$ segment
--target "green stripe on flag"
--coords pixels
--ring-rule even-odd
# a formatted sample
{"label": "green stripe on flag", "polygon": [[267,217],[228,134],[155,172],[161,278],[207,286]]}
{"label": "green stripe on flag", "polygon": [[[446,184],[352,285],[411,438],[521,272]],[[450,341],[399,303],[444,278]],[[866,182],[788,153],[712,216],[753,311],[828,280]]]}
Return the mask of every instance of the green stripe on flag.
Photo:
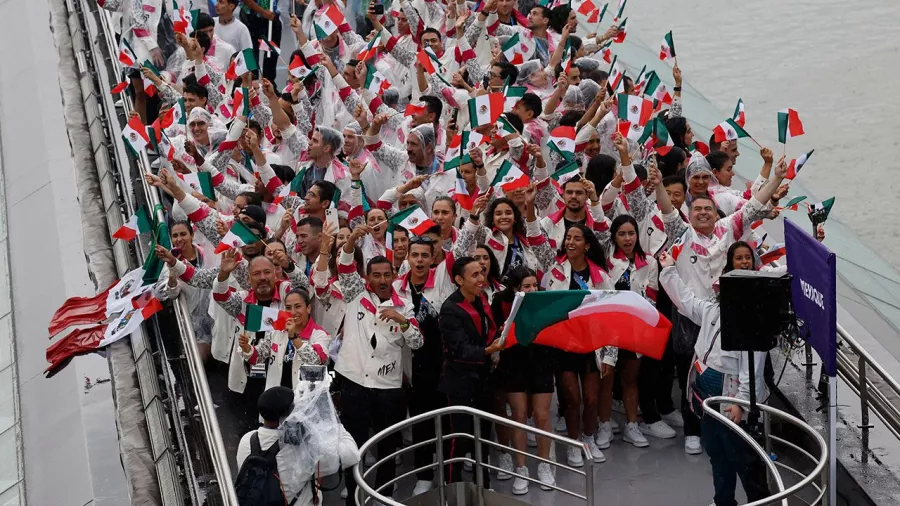
{"label": "green stripe on flag", "polygon": [[567,163],[554,172],[550,177],[556,181],[560,181],[561,178],[566,179],[566,176],[572,173],[574,171],[577,175],[578,171],[578,166],[577,162],[573,160]]}
{"label": "green stripe on flag", "polygon": [[151,232],[153,225],[148,209],[146,205],[142,205],[135,211],[135,215],[137,219],[138,232],[142,234]]}
{"label": "green stripe on flag", "polygon": [[201,192],[203,195],[211,200],[216,200],[215,192],[210,173],[206,172],[199,172],[197,174],[200,186]]}
{"label": "green stripe on flag", "polygon": [[585,290],[571,290],[567,291],[530,292],[523,300],[514,320],[516,342],[526,346],[532,343],[540,332],[547,327],[568,319],[570,312],[580,306],[582,302],[591,292]]}
{"label": "green stripe on flag", "polygon": [[398,225],[408,218],[412,214],[417,210],[421,208],[416,204],[396,213],[388,219],[391,226]]}
{"label": "green stripe on flag", "polygon": [[245,311],[245,322],[244,329],[248,331],[257,332],[261,330],[263,326],[264,308],[263,306],[252,304],[247,304]]}

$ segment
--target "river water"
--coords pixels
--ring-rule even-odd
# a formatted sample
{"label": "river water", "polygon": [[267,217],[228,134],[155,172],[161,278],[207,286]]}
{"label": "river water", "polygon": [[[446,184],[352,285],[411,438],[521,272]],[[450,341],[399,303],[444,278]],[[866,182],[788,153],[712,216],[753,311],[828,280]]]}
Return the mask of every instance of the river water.
{"label": "river water", "polygon": [[798,110],[807,134],[788,140],[788,159],[814,148],[816,153],[797,179],[813,191],[818,201],[837,196],[833,215],[854,229],[863,241],[896,267],[900,267],[900,256],[889,254],[900,247],[898,192],[900,128],[900,0],[630,0],[627,5],[629,39],[635,36],[651,48],[657,48],[666,32],[673,29],[678,62],[686,79],[729,117],[739,97],[744,101],[747,120],[746,128],[761,144],[769,146],[780,156],[782,147],[777,142],[777,111],[788,106]]}

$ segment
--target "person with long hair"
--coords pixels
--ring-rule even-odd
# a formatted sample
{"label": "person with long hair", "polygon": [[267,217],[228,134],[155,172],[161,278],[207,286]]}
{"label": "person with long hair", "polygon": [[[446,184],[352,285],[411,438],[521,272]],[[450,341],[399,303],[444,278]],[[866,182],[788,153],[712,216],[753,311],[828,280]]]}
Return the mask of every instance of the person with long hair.
{"label": "person with long hair", "polygon": [[[519,208],[508,198],[497,198],[487,205],[488,197],[487,193],[475,201],[470,218],[463,227],[458,237],[457,246],[464,251],[471,251],[475,244],[483,242],[489,246],[500,267],[500,277],[501,283],[513,268],[522,265],[535,269],[539,267],[538,261],[527,238],[530,234],[541,238],[540,225],[534,212],[534,196],[535,190],[531,188],[526,207],[530,209],[529,221],[526,223]],[[485,226],[481,226],[479,218],[484,213]],[[533,233],[527,234],[530,229]]]}
{"label": "person with long hair", "polygon": [[476,245],[471,256],[477,261],[482,268],[485,280],[484,292],[490,302],[494,296],[504,287],[500,282],[500,269],[498,261],[487,244],[480,243]]}
{"label": "person with long hair", "polygon": [[[551,432],[550,409],[554,384],[552,349],[539,345],[522,346],[516,345],[501,351],[497,368],[494,373],[499,388],[505,392],[512,411],[512,419],[520,423],[527,423],[529,412],[533,415],[535,427]],[[505,289],[496,294],[491,305],[495,321],[504,322],[509,316],[515,294],[519,292],[527,293],[539,290],[537,274],[534,270],[521,266],[510,271]],[[542,482],[541,488],[548,491],[556,482],[550,464],[541,461],[538,465],[538,480]],[[526,452],[526,438],[525,431],[512,430],[512,444],[515,449]],[[549,460],[551,444],[549,439],[541,437],[536,440],[538,456]],[[517,477],[512,486],[513,494],[522,495],[528,493],[528,481]],[[528,475],[524,454],[517,453],[515,457],[515,470],[517,474]],[[510,458],[507,454],[501,454],[501,459]]]}
{"label": "person with long hair", "polygon": [[[598,394],[600,390],[601,378],[598,364],[602,363],[606,371],[615,365],[616,349],[608,346],[594,352],[582,354],[562,351],[556,353],[556,364],[560,389],[565,399],[565,414],[567,431],[570,438],[580,440],[587,445],[595,462],[600,463],[607,460],[595,442],[598,417]],[[614,282],[605,271],[606,262],[604,250],[594,232],[581,223],[572,223],[566,230],[563,242],[555,258],[545,234],[542,242],[534,241],[536,253],[541,260],[545,274],[542,282],[547,290],[587,290],[614,289]],[[567,448],[567,464],[573,467],[583,467],[582,453],[576,448]]]}
{"label": "person with long hair", "polygon": [[[611,228],[611,243],[608,251],[606,267],[615,289],[632,291],[655,303],[658,284],[658,268],[656,260],[651,256],[644,253],[638,237],[638,223],[631,215],[622,215],[613,220]],[[638,399],[638,378],[641,363],[640,358],[633,352],[626,350],[619,350],[615,364],[610,367],[602,367],[601,375],[603,384],[601,389],[600,414],[600,424],[597,436],[597,444],[600,449],[608,448],[613,437],[610,418],[613,396],[613,378],[617,371],[621,377],[623,400],[627,422],[622,439],[640,448],[650,446],[637,423]],[[668,431],[655,431],[654,436],[670,438],[676,435],[670,427]]]}

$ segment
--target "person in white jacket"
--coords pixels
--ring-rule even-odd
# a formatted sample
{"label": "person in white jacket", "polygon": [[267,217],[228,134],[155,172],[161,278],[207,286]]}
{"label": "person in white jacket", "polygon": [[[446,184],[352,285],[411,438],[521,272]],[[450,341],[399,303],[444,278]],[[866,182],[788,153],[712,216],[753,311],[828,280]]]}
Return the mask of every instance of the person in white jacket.
{"label": "person in white jacket", "polygon": [[[751,387],[755,389],[757,398],[762,400],[766,397],[763,373],[766,352],[755,352],[755,385],[751,385],[748,352],[722,351],[719,297],[700,298],[685,284],[675,267],[675,258],[663,252],[659,258],[660,265],[664,267],[660,276],[660,282],[678,309],[701,328],[695,347],[695,358],[689,395],[694,396],[697,401],[721,395],[749,401]],[[756,480],[752,471],[759,458],[736,433],[712,417],[704,416],[701,420],[703,446],[710,458],[715,492],[715,505],[737,505],[734,497],[737,477],[741,479],[748,501],[753,502],[767,497],[769,493],[765,481]],[[745,415],[743,408],[738,404],[723,405],[719,409],[735,423],[740,423]],[[695,401],[695,411],[700,408]]]}

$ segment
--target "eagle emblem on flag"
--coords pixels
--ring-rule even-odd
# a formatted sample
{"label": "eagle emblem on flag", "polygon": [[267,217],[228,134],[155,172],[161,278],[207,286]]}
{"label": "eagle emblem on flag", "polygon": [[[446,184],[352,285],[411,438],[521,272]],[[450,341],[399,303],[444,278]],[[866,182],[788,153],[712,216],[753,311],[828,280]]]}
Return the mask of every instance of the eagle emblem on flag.
{"label": "eagle emblem on flag", "polygon": [[129,136],[130,141],[135,142],[137,141],[137,134],[133,132],[131,132]]}
{"label": "eagle emblem on flag", "polygon": [[503,182],[510,182],[514,180],[514,177],[508,175],[503,178]]}
{"label": "eagle emblem on flag", "polygon": [[136,308],[130,310],[121,317],[117,324],[115,329],[114,329],[113,333],[117,333],[126,327],[128,323],[133,316],[135,312],[140,310]]}
{"label": "eagle emblem on flag", "polygon": [[640,125],[635,123],[631,126],[632,130],[637,131],[642,128],[640,126]]}
{"label": "eagle emblem on flag", "polygon": [[630,112],[634,114],[637,114],[638,112],[639,111],[637,106],[636,105],[632,105],[630,108]]}
{"label": "eagle emblem on flag", "polygon": [[266,326],[274,326],[274,319],[270,317],[268,317],[264,319],[263,322]]}
{"label": "eagle emblem on flag", "polygon": [[411,216],[408,221],[409,224],[412,225],[416,225],[418,222],[419,221],[417,217],[413,216]]}
{"label": "eagle emblem on flag", "polygon": [[483,114],[487,112],[488,110],[488,109],[487,105],[481,105],[479,108],[479,114]]}
{"label": "eagle emblem on flag", "polygon": [[116,295],[115,299],[120,299],[125,297],[131,293],[131,289],[135,282],[134,280],[130,280],[125,283],[121,289]]}

